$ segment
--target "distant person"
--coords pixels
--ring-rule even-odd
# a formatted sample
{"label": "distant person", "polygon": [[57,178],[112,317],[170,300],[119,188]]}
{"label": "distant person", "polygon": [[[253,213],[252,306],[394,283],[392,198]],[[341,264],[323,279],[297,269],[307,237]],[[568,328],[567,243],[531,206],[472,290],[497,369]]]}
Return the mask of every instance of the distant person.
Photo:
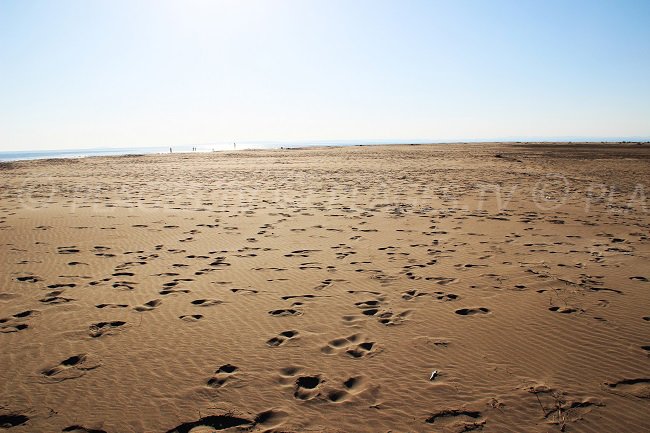
{"label": "distant person", "polygon": [[170,146],[169,152],[172,153],[172,149]]}
{"label": "distant person", "polygon": [[236,144],[234,141],[233,145],[233,149],[236,150]]}

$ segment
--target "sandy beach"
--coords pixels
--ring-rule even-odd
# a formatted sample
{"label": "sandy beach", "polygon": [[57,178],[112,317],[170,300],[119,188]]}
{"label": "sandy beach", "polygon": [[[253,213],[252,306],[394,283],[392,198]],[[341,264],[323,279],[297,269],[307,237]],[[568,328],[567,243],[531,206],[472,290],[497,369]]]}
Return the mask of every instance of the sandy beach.
{"label": "sandy beach", "polygon": [[645,432],[650,430],[650,215],[650,145],[633,144],[473,144],[366,146],[36,160],[0,164],[0,262],[0,430],[15,433],[241,432]]}

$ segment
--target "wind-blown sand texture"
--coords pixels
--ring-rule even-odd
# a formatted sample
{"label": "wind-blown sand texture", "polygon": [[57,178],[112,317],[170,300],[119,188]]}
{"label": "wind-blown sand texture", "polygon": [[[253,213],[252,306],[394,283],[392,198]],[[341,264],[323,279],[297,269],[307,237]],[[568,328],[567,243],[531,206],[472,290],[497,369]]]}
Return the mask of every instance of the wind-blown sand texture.
{"label": "wind-blown sand texture", "polygon": [[458,145],[384,146],[113,157],[1,163],[0,250],[2,265],[0,303],[0,431],[82,433],[254,431],[295,432],[644,432],[650,430],[650,225],[647,181],[650,177],[649,145],[464,144]]}

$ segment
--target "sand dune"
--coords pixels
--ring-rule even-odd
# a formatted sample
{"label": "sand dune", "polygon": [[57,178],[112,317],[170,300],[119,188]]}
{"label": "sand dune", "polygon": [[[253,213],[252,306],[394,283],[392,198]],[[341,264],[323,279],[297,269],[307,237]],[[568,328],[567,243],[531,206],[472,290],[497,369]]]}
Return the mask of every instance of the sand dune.
{"label": "sand dune", "polygon": [[0,235],[2,268],[0,294],[0,428],[12,432],[68,432],[83,433],[254,431],[283,432],[601,432],[610,431],[643,432],[650,430],[650,224],[647,181],[650,177],[650,146],[638,145],[465,144],[459,145],[384,146],[113,157],[4,163],[0,168]]}

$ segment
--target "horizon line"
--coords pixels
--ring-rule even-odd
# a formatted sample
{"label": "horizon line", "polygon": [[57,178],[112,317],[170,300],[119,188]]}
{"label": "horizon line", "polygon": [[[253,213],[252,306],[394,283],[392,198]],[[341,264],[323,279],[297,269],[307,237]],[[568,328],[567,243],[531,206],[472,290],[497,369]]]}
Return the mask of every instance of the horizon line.
{"label": "horizon line", "polygon": [[601,137],[587,136],[525,136],[486,138],[466,138],[432,139],[413,138],[399,139],[306,139],[284,140],[238,140],[180,144],[140,145],[124,146],[126,145],[108,146],[79,147],[40,148],[24,149],[0,149],[0,153],[19,153],[65,151],[83,151],[107,149],[117,150],[124,149],[138,149],[202,147],[230,145],[232,143],[248,144],[285,145],[338,145],[347,143],[359,145],[402,144],[448,144],[471,143],[521,143],[525,142],[536,143],[610,143],[633,142],[650,142],[650,135],[648,136],[605,136]]}

